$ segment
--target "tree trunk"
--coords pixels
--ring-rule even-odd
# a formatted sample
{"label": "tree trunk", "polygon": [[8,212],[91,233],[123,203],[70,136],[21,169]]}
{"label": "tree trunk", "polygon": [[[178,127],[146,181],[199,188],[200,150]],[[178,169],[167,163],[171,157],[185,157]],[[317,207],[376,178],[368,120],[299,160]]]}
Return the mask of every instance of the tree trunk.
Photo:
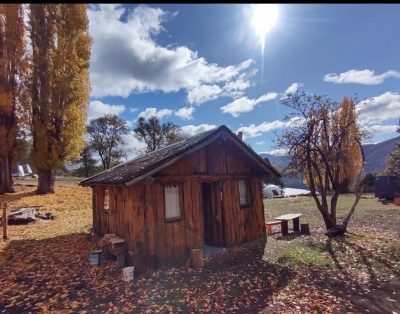
{"label": "tree trunk", "polygon": [[0,163],[0,194],[9,193],[14,193],[15,191],[13,187],[13,182],[11,174],[11,169],[10,158],[7,156],[3,158],[2,159]]}
{"label": "tree trunk", "polygon": [[39,194],[42,194],[55,193],[54,189],[55,179],[55,174],[50,170],[39,170],[38,168],[38,187],[36,192]]}

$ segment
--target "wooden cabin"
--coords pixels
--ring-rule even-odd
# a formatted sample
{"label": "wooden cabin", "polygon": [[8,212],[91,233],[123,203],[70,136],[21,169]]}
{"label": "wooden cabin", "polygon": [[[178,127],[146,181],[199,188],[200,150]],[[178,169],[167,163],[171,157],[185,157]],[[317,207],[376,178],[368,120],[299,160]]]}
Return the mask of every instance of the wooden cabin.
{"label": "wooden cabin", "polygon": [[82,181],[81,185],[91,187],[93,192],[93,231],[101,236],[110,232],[126,240],[129,252],[129,259],[138,269],[153,268],[183,263],[192,249],[201,249],[206,245],[222,247],[230,247],[257,239],[266,237],[262,188],[262,179],[280,176],[279,172],[266,162],[236,135],[224,125],[141,156]]}

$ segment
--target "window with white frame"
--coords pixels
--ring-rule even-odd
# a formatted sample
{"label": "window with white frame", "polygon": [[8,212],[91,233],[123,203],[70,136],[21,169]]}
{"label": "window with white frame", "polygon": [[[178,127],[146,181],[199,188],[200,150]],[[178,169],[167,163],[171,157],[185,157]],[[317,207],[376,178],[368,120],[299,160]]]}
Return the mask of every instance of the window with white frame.
{"label": "window with white frame", "polygon": [[240,206],[243,207],[251,206],[251,194],[249,182],[248,180],[239,180],[238,185],[239,183],[239,194]]}
{"label": "window with white frame", "polygon": [[173,220],[182,218],[181,206],[180,185],[167,185],[164,187],[165,205],[165,219],[168,220]]}

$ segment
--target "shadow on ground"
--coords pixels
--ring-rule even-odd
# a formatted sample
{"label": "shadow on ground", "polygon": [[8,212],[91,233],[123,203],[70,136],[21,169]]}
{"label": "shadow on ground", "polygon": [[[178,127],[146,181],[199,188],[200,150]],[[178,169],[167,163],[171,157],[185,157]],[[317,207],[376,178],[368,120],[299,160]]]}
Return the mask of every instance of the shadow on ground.
{"label": "shadow on ground", "polygon": [[116,268],[115,262],[107,261],[97,267],[89,266],[89,253],[96,245],[97,239],[83,233],[79,233],[37,241],[33,240],[11,241],[0,257],[0,309],[5,313],[16,312],[61,311],[70,312],[85,310],[89,312],[103,312],[109,310],[116,312],[163,312],[172,310],[174,312],[222,312],[220,311],[253,313],[265,308],[273,293],[287,285],[293,276],[292,272],[287,268],[262,261],[263,247],[264,242],[256,242],[207,258],[203,269],[198,270],[181,268],[159,271],[146,277],[137,278],[131,283],[126,283],[121,280],[121,271]]}

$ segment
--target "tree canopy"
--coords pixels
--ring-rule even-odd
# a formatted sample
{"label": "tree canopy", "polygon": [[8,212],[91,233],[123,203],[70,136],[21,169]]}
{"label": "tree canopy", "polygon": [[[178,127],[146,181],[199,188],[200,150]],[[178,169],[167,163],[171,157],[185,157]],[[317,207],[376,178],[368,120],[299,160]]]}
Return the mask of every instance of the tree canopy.
{"label": "tree canopy", "polygon": [[32,114],[33,160],[39,174],[38,187],[38,193],[54,192],[55,170],[61,167],[64,163],[78,157],[84,143],[83,139],[89,95],[89,64],[91,40],[88,33],[88,19],[85,4],[30,4],[30,35],[32,47],[32,65],[30,82],[32,103]]}
{"label": "tree canopy", "polygon": [[[392,175],[399,176],[400,178],[400,139],[399,139],[396,144],[394,148],[388,157],[386,165],[384,172],[387,175]],[[397,130],[398,133],[400,133],[400,118],[399,120],[399,126]]]}
{"label": "tree canopy", "polygon": [[26,56],[26,44],[24,38],[25,33],[22,4],[0,4],[0,194],[7,192],[13,192],[11,173],[11,166],[17,150],[18,143],[17,136],[21,128],[21,117],[23,117],[22,111],[27,110],[23,103],[25,88],[25,77],[27,69]]}
{"label": "tree canopy", "polygon": [[[364,163],[364,157],[361,143],[366,134],[359,125],[353,102],[345,97],[342,103],[338,103],[326,97],[315,95],[308,95],[303,92],[297,92],[282,99],[282,103],[295,111],[289,118],[293,125],[283,132],[277,140],[278,146],[287,150],[293,167],[299,171],[305,178],[310,188],[312,195],[325,223],[327,229],[334,229],[340,233],[344,233],[361,195],[358,188],[358,182]],[[355,200],[342,224],[338,226],[336,216],[336,205],[345,180],[351,179],[357,175],[356,194]]]}
{"label": "tree canopy", "polygon": [[147,146],[146,150],[149,152],[176,142],[183,138],[181,134],[179,126],[178,126],[171,122],[168,122],[161,124],[159,120],[156,116],[152,116],[146,121],[144,117],[139,117],[136,123],[136,127],[133,130],[137,139],[144,142]]}
{"label": "tree canopy", "polygon": [[125,143],[124,136],[129,131],[125,120],[115,115],[107,114],[104,116],[91,120],[87,128],[89,145],[91,147],[98,153],[101,159],[104,170],[118,164],[125,153],[123,146]]}

